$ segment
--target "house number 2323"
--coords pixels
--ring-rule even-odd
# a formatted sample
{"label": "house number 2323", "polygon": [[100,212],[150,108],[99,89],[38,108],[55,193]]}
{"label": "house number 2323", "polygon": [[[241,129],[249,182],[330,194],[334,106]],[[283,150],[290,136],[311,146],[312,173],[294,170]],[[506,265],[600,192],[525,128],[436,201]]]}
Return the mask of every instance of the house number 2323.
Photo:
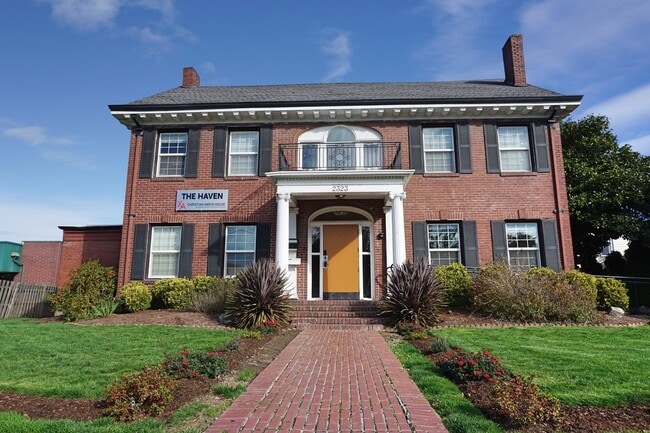
{"label": "house number 2323", "polygon": [[333,185],[332,187],[332,191],[335,192],[347,192],[348,190],[348,185]]}

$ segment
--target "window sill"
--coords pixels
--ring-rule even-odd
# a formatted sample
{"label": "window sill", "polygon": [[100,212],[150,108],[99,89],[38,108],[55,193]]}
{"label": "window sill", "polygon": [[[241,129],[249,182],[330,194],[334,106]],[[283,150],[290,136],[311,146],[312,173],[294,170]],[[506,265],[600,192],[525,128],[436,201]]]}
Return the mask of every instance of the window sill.
{"label": "window sill", "polygon": [[154,177],[150,179],[155,182],[183,182],[185,181],[185,177]]}
{"label": "window sill", "polygon": [[501,172],[500,175],[502,177],[520,177],[533,176],[537,176],[538,172]]}
{"label": "window sill", "polygon": [[262,177],[256,175],[253,175],[249,176],[228,176],[224,177],[225,182],[226,181],[253,181],[258,180]]}
{"label": "window sill", "polygon": [[456,178],[461,176],[460,173],[455,172],[453,173],[441,173],[425,172],[424,174],[423,172],[423,177],[428,178]]}

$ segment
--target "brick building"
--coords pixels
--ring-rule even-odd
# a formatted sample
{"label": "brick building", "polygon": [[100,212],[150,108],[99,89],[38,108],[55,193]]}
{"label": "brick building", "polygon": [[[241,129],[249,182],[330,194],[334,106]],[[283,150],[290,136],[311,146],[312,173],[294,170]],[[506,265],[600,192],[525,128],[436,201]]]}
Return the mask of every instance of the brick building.
{"label": "brick building", "polygon": [[269,256],[293,278],[289,293],[301,299],[380,299],[387,268],[393,264],[424,257],[435,265],[457,262],[473,267],[501,260],[520,267],[547,266],[557,269],[574,267],[560,136],[560,121],[578,106],[582,97],[564,95],[527,84],[521,35],[512,35],[503,47],[505,80],[479,80],[450,82],[313,84],[225,87],[202,86],[194,68],[184,68],[182,86],[126,104],[109,106],[113,116],[131,130],[130,147],[120,259],[119,286],[131,280],[151,281],[163,277],[204,275],[233,276],[253,260]]}

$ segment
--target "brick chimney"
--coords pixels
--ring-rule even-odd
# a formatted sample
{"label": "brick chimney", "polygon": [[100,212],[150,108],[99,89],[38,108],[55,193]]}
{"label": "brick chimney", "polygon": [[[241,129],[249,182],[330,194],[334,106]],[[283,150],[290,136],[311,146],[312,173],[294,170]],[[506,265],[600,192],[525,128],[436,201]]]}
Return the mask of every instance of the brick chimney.
{"label": "brick chimney", "polygon": [[521,34],[514,34],[509,37],[502,49],[505,74],[505,83],[512,86],[527,86],[525,67],[523,45],[523,39]]}
{"label": "brick chimney", "polygon": [[183,67],[183,76],[182,87],[200,87],[200,78],[196,70],[192,67]]}

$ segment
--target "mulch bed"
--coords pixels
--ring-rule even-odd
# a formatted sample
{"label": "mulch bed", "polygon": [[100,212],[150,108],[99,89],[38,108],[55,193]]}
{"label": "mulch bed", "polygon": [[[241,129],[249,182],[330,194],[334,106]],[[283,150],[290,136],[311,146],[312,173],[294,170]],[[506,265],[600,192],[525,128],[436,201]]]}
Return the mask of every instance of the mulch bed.
{"label": "mulch bed", "polygon": [[[484,413],[487,417],[500,425],[507,431],[515,431],[525,433],[547,433],[551,432],[580,433],[588,432],[595,433],[626,431],[650,431],[650,402],[643,404],[629,404],[616,407],[610,407],[568,406],[562,405],[561,410],[563,415],[560,420],[552,424],[529,426],[513,425],[496,407],[493,392],[493,384],[485,381],[474,381],[457,385],[459,389],[472,404]],[[431,339],[409,340],[409,342],[414,346],[433,363],[437,362],[439,355],[430,352]],[[627,324],[619,320],[609,324],[616,326],[638,326],[649,322],[647,317],[637,318],[627,318]],[[498,321],[489,320],[481,323],[480,318],[475,318],[471,326],[511,326]],[[452,320],[459,320],[461,315],[457,314]],[[454,314],[449,313],[448,319]]]}
{"label": "mulch bed", "polygon": [[[83,421],[97,419],[105,416],[106,407],[104,401],[97,399],[78,399],[56,398],[19,394],[12,392],[0,392],[0,411],[13,411],[31,418],[64,419]],[[249,370],[256,374],[262,371],[266,366],[300,331],[289,329],[266,335],[261,340],[246,338],[242,338],[236,351],[227,352],[228,364],[231,371]],[[77,322],[76,325],[171,325],[221,329],[225,328],[212,316],[196,312],[165,310],[148,310],[138,313],[113,315],[109,317]],[[166,420],[180,407],[197,399],[208,400],[216,404],[222,399],[209,393],[210,387],[219,382],[222,378],[210,379],[201,377],[193,379],[178,379],[173,399],[159,419]],[[46,322],[61,319],[55,318],[41,319]]]}

